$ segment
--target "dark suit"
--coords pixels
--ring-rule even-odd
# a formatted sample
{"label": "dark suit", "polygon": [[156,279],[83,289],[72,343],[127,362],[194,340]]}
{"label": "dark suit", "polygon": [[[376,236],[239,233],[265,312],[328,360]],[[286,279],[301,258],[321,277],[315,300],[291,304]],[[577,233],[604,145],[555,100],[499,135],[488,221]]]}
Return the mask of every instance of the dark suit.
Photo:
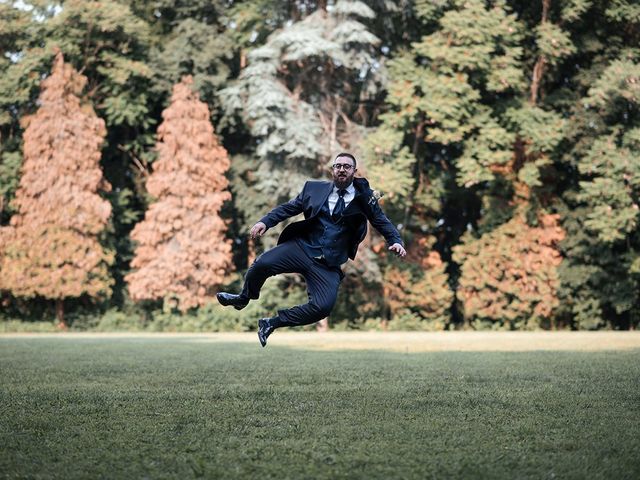
{"label": "dark suit", "polygon": [[[340,235],[347,236],[347,241],[339,243],[348,251],[339,252],[312,258],[305,247],[309,241],[320,242],[319,237],[309,238],[310,232],[316,232],[320,223],[328,224],[328,198],[333,189],[333,182],[321,181],[308,181],[297,197],[275,208],[260,220],[269,229],[286,219],[302,213],[306,219],[287,226],[279,237],[277,246],[258,257],[249,269],[246,276],[242,296],[252,299],[258,298],[261,287],[268,277],[281,273],[300,273],[305,277],[309,294],[309,303],[288,309],[278,311],[279,319],[274,326],[298,326],[316,322],[329,314],[336,300],[339,285],[343,275],[338,262],[346,261],[347,256],[354,260],[359,245],[366,236],[368,220],[384,236],[389,245],[402,242],[400,235],[382,211],[366,179],[356,178],[353,183],[355,190],[355,196],[335,223]],[[327,253],[331,249],[327,245]]]}

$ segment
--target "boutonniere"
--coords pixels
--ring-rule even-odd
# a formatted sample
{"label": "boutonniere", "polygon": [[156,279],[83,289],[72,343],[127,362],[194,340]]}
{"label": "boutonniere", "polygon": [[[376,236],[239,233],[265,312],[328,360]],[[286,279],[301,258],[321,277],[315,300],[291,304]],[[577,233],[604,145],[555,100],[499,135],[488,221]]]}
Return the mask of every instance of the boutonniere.
{"label": "boutonniere", "polygon": [[384,194],[384,193],[373,189],[372,194],[368,202],[368,204],[372,204],[376,202],[385,195]]}

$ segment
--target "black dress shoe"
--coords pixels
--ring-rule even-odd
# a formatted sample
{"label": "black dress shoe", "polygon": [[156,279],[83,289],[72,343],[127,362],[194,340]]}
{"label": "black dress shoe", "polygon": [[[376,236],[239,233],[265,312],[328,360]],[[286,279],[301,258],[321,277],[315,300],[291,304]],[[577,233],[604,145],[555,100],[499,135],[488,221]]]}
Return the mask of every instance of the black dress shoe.
{"label": "black dress shoe", "polygon": [[267,339],[270,335],[275,329],[274,327],[269,324],[269,318],[264,318],[259,320],[258,325],[259,326],[258,331],[258,337],[262,347],[265,347],[267,343]]}
{"label": "black dress shoe", "polygon": [[249,300],[244,297],[240,295],[223,292],[218,292],[216,297],[219,303],[224,306],[233,306],[235,309],[240,310],[246,307],[249,301]]}

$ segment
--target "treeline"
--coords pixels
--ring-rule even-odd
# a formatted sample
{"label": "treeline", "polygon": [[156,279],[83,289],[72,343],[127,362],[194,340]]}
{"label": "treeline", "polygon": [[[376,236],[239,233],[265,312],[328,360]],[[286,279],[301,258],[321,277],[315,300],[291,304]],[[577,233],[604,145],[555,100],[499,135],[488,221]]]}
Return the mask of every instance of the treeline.
{"label": "treeline", "polygon": [[640,5],[631,0],[553,0],[277,1],[271,0],[174,2],[167,0],[0,2],[0,299],[3,319],[54,319],[79,328],[251,329],[260,315],[305,299],[304,285],[293,275],[269,281],[261,301],[240,312],[225,311],[211,301],[217,289],[237,289],[249,262],[278,238],[272,231],[257,245],[248,239],[247,229],[272,207],[295,196],[307,178],[326,178],[334,153],[351,150],[358,158],[358,169],[382,195],[383,208],[402,232],[409,253],[406,262],[388,256],[382,239],[373,233],[344,272],[348,275],[329,323],[338,327],[408,329],[635,328],[640,321],[640,237],[638,233],[640,176]]}

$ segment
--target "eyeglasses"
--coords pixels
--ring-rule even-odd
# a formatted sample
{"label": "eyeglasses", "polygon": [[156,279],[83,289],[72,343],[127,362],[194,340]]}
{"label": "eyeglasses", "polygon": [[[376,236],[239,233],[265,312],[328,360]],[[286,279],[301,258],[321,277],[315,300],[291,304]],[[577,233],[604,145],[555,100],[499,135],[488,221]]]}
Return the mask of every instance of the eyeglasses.
{"label": "eyeglasses", "polygon": [[331,166],[333,169],[339,171],[337,170],[344,169],[345,171],[349,171],[353,169],[354,167],[353,165],[349,164],[335,164]]}

